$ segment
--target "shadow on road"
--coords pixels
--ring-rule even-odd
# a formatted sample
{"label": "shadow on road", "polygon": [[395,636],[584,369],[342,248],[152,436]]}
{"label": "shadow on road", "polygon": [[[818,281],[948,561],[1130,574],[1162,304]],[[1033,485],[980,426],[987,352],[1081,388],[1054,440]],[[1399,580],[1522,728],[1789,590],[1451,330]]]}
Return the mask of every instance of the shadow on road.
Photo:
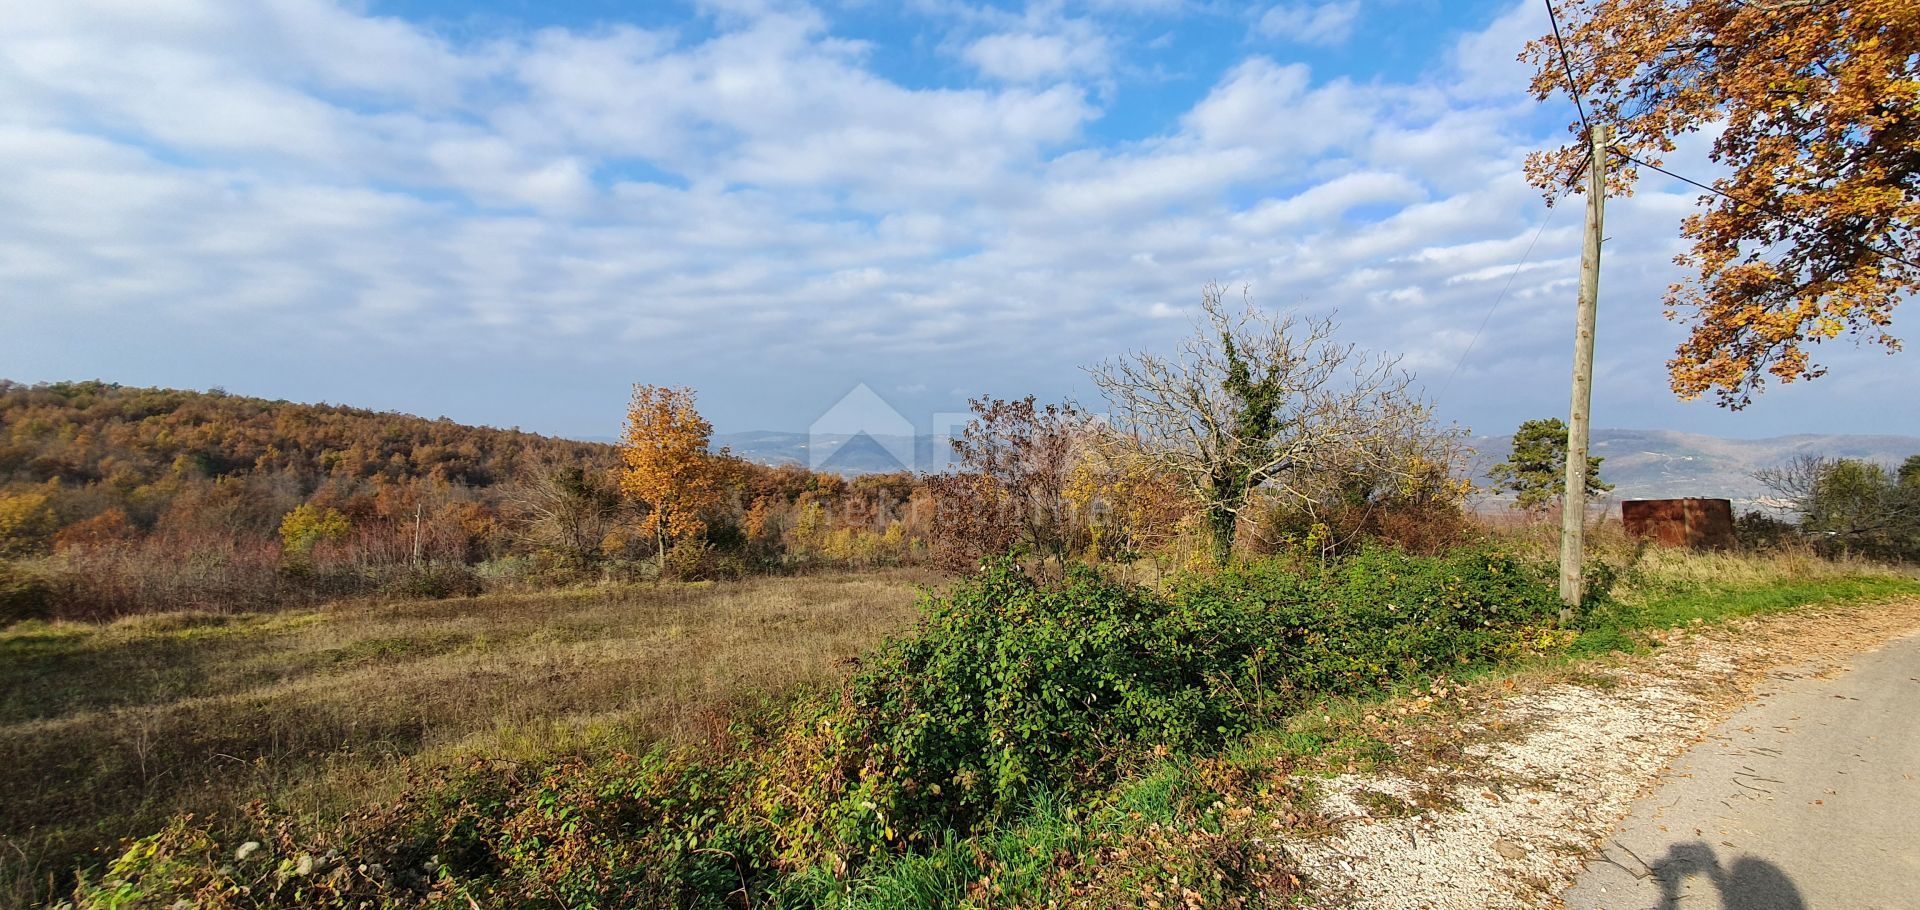
{"label": "shadow on road", "polygon": [[1662,897],[1657,910],[1680,910],[1683,885],[1691,876],[1705,875],[1718,890],[1724,910],[1806,910],[1807,906],[1791,879],[1778,866],[1763,860],[1746,856],[1737,857],[1729,868],[1724,868],[1712,847],[1701,841],[1672,846],[1665,857],[1651,864],[1649,868],[1660,883]]}

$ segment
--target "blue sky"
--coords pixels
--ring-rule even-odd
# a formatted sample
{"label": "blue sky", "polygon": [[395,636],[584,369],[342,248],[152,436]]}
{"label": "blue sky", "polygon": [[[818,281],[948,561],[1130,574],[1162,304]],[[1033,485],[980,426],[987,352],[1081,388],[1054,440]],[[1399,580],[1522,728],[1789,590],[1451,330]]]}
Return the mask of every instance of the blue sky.
{"label": "blue sky", "polygon": [[[1265,307],[1337,313],[1348,341],[1402,355],[1447,416],[1488,434],[1565,410],[1579,207],[1548,209],[1518,175],[1526,151],[1565,137],[1564,103],[1535,104],[1515,54],[1547,25],[1538,3],[1342,0],[1249,4],[1148,0],[993,5],[945,0],[898,3],[330,2],[323,0],[78,0],[13,6],[0,18],[0,376],[20,380],[94,378],[356,404],[571,435],[611,435],[631,382],[694,386],[720,430],[803,429],[859,382],[923,426],[978,394],[1092,398],[1081,367],[1121,352],[1177,343],[1205,281],[1245,285]],[[1830,378],[1770,391],[1744,414],[1672,400],[1662,366],[1682,330],[1660,314],[1692,190],[1649,181],[1610,208],[1595,405],[1599,424],[1757,436],[1802,432],[1914,432],[1920,406],[1907,391],[1911,360],[1838,344],[1824,350]],[[1701,148],[1683,145],[1675,166],[1710,176]]]}

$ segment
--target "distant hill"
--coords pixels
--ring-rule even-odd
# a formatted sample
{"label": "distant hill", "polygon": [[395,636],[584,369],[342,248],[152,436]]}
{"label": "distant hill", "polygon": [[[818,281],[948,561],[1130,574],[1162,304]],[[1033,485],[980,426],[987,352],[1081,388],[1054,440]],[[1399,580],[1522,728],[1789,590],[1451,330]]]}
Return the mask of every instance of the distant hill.
{"label": "distant hill", "polygon": [[[1592,454],[1603,458],[1601,479],[1616,485],[1611,500],[1692,497],[1728,498],[1746,506],[1768,495],[1766,489],[1751,476],[1758,469],[1778,465],[1801,454],[1862,459],[1894,466],[1920,451],[1920,437],[1885,435],[1797,435],[1757,439],[1732,439],[1666,430],[1598,429],[1593,432]],[[1488,468],[1504,459],[1511,446],[1511,437],[1476,437],[1473,441],[1476,479],[1483,479]]]}
{"label": "distant hill", "polygon": [[[714,435],[714,447],[727,447],[734,455],[751,462],[766,465],[801,465],[850,476],[908,470],[924,473],[933,473],[943,469],[948,462],[946,437],[923,435],[912,437],[861,434],[817,434],[771,431],[750,431]],[[894,451],[914,452],[912,464],[903,464]]]}
{"label": "distant hill", "polygon": [[510,479],[528,458],[573,462],[612,459],[610,446],[389,412],[325,404],[305,404],[209,392],[129,387],[99,382],[67,382],[27,385],[0,380],[0,484],[38,484],[52,479],[68,485],[108,482],[123,489],[173,476],[213,478],[281,474],[313,483],[326,478],[398,481],[433,480],[482,487]]}
{"label": "distant hill", "polygon": [[[1693,496],[1729,498],[1748,505],[1766,494],[1752,473],[1802,454],[1860,458],[1894,465],[1920,451],[1920,437],[1887,435],[1798,435],[1759,439],[1731,439],[1666,430],[1598,429],[1593,433],[1593,454],[1604,457],[1602,478],[1616,485],[1612,500]],[[896,460],[887,450],[865,438],[834,435],[812,437],[804,433],[760,431],[717,435],[714,441],[746,460],[768,465],[807,464],[816,454],[829,470],[849,475],[900,470]],[[1510,437],[1482,436],[1470,440],[1474,453],[1470,463],[1476,480],[1484,482],[1486,470],[1503,459],[1510,448]],[[945,438],[922,435],[913,439],[918,469],[944,466]]]}

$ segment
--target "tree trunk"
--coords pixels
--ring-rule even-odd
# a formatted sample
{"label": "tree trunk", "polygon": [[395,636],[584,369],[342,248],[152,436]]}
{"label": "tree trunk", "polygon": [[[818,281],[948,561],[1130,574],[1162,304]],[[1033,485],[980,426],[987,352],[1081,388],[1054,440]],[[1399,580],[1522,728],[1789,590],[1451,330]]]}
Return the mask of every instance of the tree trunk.
{"label": "tree trunk", "polygon": [[1215,504],[1208,507],[1206,519],[1211,539],[1212,552],[1215,562],[1223,568],[1230,563],[1237,530],[1237,514],[1221,504]]}
{"label": "tree trunk", "polygon": [[660,514],[656,509],[654,520],[656,535],[657,557],[656,584],[666,580],[667,558],[666,529]]}

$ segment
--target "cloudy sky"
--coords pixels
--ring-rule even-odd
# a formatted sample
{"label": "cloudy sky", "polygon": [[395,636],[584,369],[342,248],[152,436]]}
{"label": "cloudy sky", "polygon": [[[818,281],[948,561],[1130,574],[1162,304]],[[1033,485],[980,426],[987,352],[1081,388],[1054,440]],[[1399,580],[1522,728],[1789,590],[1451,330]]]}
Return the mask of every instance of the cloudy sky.
{"label": "cloudy sky", "polygon": [[[778,2],[175,0],[0,2],[0,377],[26,381],[83,378],[340,402],[579,436],[614,433],[631,382],[694,386],[719,430],[802,429],[861,381],[920,424],[977,394],[1094,397],[1080,367],[1124,350],[1167,347],[1184,334],[1203,283],[1245,284],[1264,307],[1337,313],[1349,341],[1403,355],[1446,416],[1493,434],[1529,417],[1565,413],[1580,206],[1547,207],[1518,175],[1526,151],[1565,138],[1565,104],[1532,102],[1516,53],[1546,25],[1538,2],[1357,0],[1259,5],[1203,0],[1109,0],[1001,5],[949,0]],[[1914,432],[1920,405],[1907,390],[1915,357],[1829,344],[1830,378],[1770,391],[1746,413],[1672,400],[1662,366],[1682,330],[1660,316],[1690,189],[1654,181],[1610,207],[1600,320],[1596,423],[1758,436],[1797,432]],[[1675,165],[1704,177],[1712,170],[1692,148]]]}

